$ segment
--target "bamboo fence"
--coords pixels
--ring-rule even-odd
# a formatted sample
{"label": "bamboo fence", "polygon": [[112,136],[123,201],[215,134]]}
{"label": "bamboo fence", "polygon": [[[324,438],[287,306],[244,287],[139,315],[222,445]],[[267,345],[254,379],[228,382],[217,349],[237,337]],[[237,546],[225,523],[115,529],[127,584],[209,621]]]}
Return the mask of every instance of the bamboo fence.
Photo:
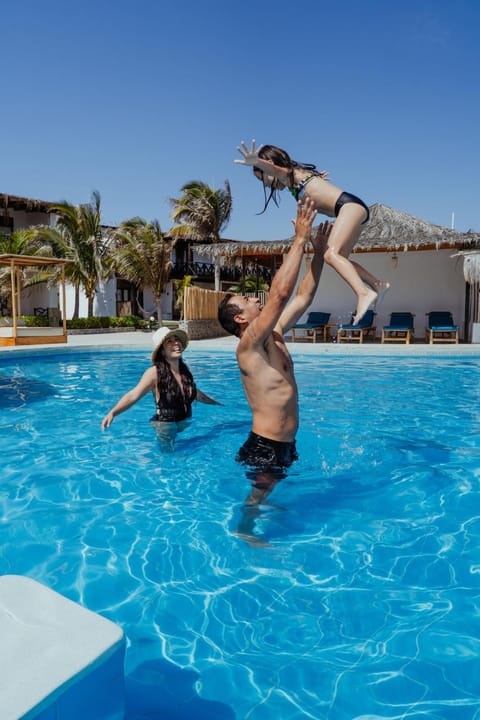
{"label": "bamboo fence", "polygon": [[190,286],[185,288],[184,296],[183,315],[185,321],[193,320],[216,319],[217,317],[218,306],[226,294],[224,291],[214,291]]}
{"label": "bamboo fence", "polygon": [[[186,286],[184,294],[183,317],[184,321],[216,319],[219,305],[222,300],[227,293],[224,291],[216,291],[199,288],[192,286]],[[258,297],[263,307],[268,300],[268,292],[261,291],[257,294],[253,293],[244,293],[244,295],[252,297]]]}

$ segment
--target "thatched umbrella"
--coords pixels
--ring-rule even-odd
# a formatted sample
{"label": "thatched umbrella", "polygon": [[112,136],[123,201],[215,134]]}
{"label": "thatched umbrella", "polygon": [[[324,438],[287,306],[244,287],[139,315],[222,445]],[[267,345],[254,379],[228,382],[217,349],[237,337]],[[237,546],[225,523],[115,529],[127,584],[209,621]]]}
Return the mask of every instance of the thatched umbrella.
{"label": "thatched umbrella", "polygon": [[480,234],[469,231],[465,233],[431,223],[402,211],[380,204],[375,204],[370,207],[371,218],[369,222],[365,227],[356,245],[356,249],[373,251],[386,250],[384,251],[433,248],[438,249],[444,247],[459,247],[480,241]]}

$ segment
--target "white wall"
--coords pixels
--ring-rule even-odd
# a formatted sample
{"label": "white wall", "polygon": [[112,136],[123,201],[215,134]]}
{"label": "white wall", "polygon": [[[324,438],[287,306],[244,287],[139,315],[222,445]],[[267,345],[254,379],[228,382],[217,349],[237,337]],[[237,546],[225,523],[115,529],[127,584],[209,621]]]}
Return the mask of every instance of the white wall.
{"label": "white wall", "polygon": [[[415,314],[415,336],[423,339],[426,322],[425,313],[434,310],[448,310],[452,312],[455,323],[461,326],[460,335],[463,339],[463,328],[465,301],[465,282],[463,274],[463,262],[457,258],[450,258],[454,251],[450,250],[397,252],[398,264],[396,269],[392,268],[392,253],[354,253],[351,257],[378,278],[390,282],[391,286],[378,309],[375,321],[378,336],[382,326],[388,324],[390,313],[394,311],[408,311]],[[356,298],[353,292],[341,277],[329,266],[325,265],[316,296],[310,310],[331,312],[331,323],[349,322],[356,305]],[[302,319],[306,319],[307,312]]]}
{"label": "white wall", "polygon": [[[94,316],[116,316],[116,280],[112,279],[98,287],[94,302]],[[165,291],[162,295],[161,301],[162,319],[167,320],[172,319],[172,298],[173,288],[171,283],[168,283]],[[71,318],[73,314],[75,295],[74,288],[67,283],[66,290],[67,320]],[[143,319],[148,319],[148,313],[153,312],[156,310],[152,293],[148,290],[144,290],[144,307],[147,312],[147,316]],[[80,302],[79,317],[87,317],[88,309],[88,303],[83,290],[80,290]]]}
{"label": "white wall", "polygon": [[[172,320],[172,308],[173,286],[171,280],[167,285],[161,297],[161,311],[163,320]],[[147,313],[144,319],[148,320],[150,315],[156,311],[155,301],[152,292],[149,290],[144,290],[144,309]]]}
{"label": "white wall", "polygon": [[161,308],[162,316],[163,320],[172,320],[173,296],[173,285],[171,280],[167,285],[163,294],[161,298]]}
{"label": "white wall", "polygon": [[25,288],[22,290],[21,301],[21,314],[26,315],[34,315],[34,310],[36,307],[49,308],[59,308],[58,288],[48,288],[45,283],[40,283],[40,284]]}
{"label": "white wall", "polygon": [[[98,286],[94,301],[93,312],[94,316],[103,317],[116,316],[116,279],[112,279],[102,283]],[[84,295],[83,291],[81,291],[80,296]],[[83,316],[81,312],[79,316]]]}
{"label": "white wall", "polygon": [[[112,279],[100,284],[94,299],[93,312],[94,316],[104,317],[107,316],[116,316],[116,280]],[[74,311],[75,295],[75,291],[73,286],[67,282],[66,285],[66,297],[67,319],[71,319]],[[79,298],[79,318],[87,317],[88,313],[88,301],[82,288],[81,287]]]}
{"label": "white wall", "polygon": [[[75,301],[75,291],[73,286],[66,282],[66,309],[67,319],[71,319],[74,311]],[[83,291],[80,289],[79,317],[87,317],[88,311],[88,302]]]}

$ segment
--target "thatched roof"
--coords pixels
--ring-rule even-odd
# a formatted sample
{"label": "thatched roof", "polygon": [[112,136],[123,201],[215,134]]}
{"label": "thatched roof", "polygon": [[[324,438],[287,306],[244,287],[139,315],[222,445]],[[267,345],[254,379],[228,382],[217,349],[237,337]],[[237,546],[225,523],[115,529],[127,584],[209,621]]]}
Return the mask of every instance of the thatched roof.
{"label": "thatched roof", "polygon": [[[370,207],[370,220],[363,230],[355,247],[356,251],[382,251],[436,249],[444,247],[453,247],[460,248],[466,245],[480,245],[480,233],[467,232],[463,233],[441,226],[432,224],[419,218],[381,204],[375,204]],[[233,240],[207,245],[196,245],[196,250],[199,254],[214,258],[222,257],[226,259],[241,255],[282,254],[289,251],[293,238],[277,241],[260,241],[242,242]]]}
{"label": "thatched roof", "polygon": [[367,250],[401,250],[434,248],[438,249],[442,246],[460,247],[468,243],[480,242],[480,234],[472,232],[462,233],[446,227],[433,224],[402,211],[394,209],[382,204],[373,204],[370,209],[371,216],[356,245],[356,249]]}

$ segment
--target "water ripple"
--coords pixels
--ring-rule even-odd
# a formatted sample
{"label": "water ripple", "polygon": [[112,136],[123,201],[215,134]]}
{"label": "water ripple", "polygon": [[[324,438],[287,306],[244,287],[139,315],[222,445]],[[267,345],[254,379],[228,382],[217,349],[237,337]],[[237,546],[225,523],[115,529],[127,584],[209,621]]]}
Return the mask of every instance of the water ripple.
{"label": "water ripple", "polygon": [[[331,374],[331,360],[301,358],[296,362],[300,397],[299,461],[262,506],[248,514],[242,504],[249,490],[243,469],[235,463],[235,453],[249,431],[250,418],[234,361],[192,351],[188,361],[202,390],[225,401],[225,407],[197,406],[192,425],[178,438],[175,453],[162,454],[149,423],[151,400],[147,398],[121,417],[103,434],[98,423],[114,399],[136,382],[146,362],[141,353],[114,353],[116,373],[111,373],[112,353],[75,353],[22,360],[21,367],[10,357],[0,360],[1,373],[9,402],[0,409],[2,472],[0,496],[0,571],[31,576],[121,624],[128,637],[126,664],[128,720],[155,720],[158,716],[261,720],[366,720],[398,718],[417,720],[480,720],[480,565],[477,554],[480,537],[480,362],[473,360],[397,360],[335,357],[336,375]],[[248,528],[251,535],[238,535],[238,527]],[[42,392],[44,377],[55,379]]]}

